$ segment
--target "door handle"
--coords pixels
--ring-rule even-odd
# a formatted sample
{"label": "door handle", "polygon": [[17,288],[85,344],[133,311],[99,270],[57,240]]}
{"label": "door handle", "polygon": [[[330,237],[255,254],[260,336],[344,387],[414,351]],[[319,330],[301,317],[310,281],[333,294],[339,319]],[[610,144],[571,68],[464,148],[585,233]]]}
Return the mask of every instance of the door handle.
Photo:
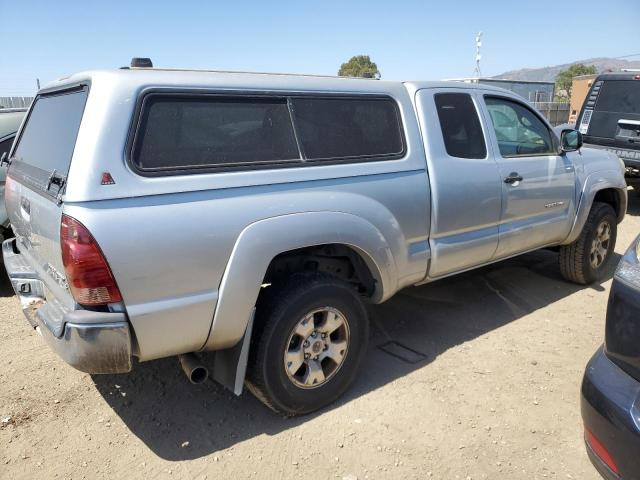
{"label": "door handle", "polygon": [[516,172],[512,172],[504,179],[504,183],[508,184],[512,184],[523,180],[523,177],[521,176]]}

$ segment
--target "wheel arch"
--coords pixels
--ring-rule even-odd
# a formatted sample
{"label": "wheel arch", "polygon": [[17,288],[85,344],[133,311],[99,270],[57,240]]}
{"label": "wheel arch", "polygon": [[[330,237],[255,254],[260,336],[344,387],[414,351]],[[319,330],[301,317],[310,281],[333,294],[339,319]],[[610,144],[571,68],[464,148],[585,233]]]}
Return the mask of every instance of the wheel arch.
{"label": "wheel arch", "polygon": [[617,222],[620,223],[624,217],[626,210],[626,195],[618,189],[614,188],[604,188],[596,192],[594,197],[593,202],[599,202],[611,205],[616,214]]}
{"label": "wheel arch", "polygon": [[291,275],[297,273],[324,273],[330,275],[353,285],[361,295],[372,298],[377,294],[381,294],[379,286],[382,280],[380,271],[374,260],[364,251],[357,247],[341,243],[330,243],[304,247],[280,253],[271,260],[264,277],[263,284],[271,285],[284,282]]}
{"label": "wheel arch", "polygon": [[204,350],[218,350],[232,347],[242,339],[250,319],[262,285],[271,265],[280,258],[301,251],[315,251],[327,246],[348,249],[350,260],[359,266],[353,268],[360,272],[357,276],[370,276],[370,300],[377,303],[386,300],[397,290],[397,277],[396,264],[389,246],[384,236],[372,223],[358,216],[340,212],[307,212],[274,217],[256,222],[246,227],[240,234],[232,252],[220,285],[217,303],[209,335],[203,347]]}
{"label": "wheel arch", "polygon": [[569,244],[576,240],[582,231],[594,202],[600,202],[610,204],[616,213],[618,224],[622,221],[626,213],[627,203],[627,187],[625,182],[619,171],[604,171],[593,173],[586,178],[583,184],[573,225],[569,235],[562,244]]}

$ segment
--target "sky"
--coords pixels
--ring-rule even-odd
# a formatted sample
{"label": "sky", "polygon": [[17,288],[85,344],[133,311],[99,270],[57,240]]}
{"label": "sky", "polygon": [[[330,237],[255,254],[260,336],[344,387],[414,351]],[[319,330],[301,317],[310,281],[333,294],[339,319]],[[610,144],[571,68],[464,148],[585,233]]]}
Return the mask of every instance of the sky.
{"label": "sky", "polygon": [[[476,32],[483,31],[481,74],[491,76],[513,69],[547,66],[595,57],[618,57],[640,53],[640,0],[525,0],[353,1],[316,0],[278,1],[134,1],[104,0],[64,1],[0,0],[0,96],[35,94],[37,77],[43,85],[59,77],[83,70],[113,68],[128,65],[132,57],[150,57],[155,66],[161,67],[280,72],[335,75],[341,63],[353,55],[368,54],[377,64],[384,80],[430,80],[473,76]],[[640,60],[640,55],[629,59]]]}

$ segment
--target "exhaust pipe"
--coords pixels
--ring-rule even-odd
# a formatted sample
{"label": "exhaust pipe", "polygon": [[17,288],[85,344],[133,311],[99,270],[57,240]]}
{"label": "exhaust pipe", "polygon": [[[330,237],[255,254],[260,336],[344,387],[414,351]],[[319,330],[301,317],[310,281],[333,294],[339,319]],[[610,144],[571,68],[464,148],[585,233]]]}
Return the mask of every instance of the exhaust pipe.
{"label": "exhaust pipe", "polygon": [[182,368],[187,377],[192,384],[202,384],[208,377],[208,369],[203,365],[198,357],[193,353],[184,354],[177,355]]}

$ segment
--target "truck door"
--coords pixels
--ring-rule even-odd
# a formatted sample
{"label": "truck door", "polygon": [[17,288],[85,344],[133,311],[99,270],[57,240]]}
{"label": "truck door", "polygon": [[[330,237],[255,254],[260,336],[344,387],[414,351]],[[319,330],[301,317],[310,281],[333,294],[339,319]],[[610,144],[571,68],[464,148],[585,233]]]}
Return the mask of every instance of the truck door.
{"label": "truck door", "polygon": [[545,121],[530,107],[514,98],[491,94],[484,95],[487,123],[492,125],[491,140],[496,146],[496,157],[502,181],[503,203],[500,225],[499,244],[494,258],[501,258],[561,241],[569,234],[575,212],[575,178],[574,165],[568,155],[560,155],[557,138]]}
{"label": "truck door", "polygon": [[477,100],[470,89],[458,88],[429,88],[418,90],[416,100],[420,124],[424,139],[432,197],[431,232],[430,238],[431,258],[429,277],[436,277],[462,270],[490,261],[497,247],[501,206],[501,182],[498,167],[488,146],[487,135],[480,120]]}

